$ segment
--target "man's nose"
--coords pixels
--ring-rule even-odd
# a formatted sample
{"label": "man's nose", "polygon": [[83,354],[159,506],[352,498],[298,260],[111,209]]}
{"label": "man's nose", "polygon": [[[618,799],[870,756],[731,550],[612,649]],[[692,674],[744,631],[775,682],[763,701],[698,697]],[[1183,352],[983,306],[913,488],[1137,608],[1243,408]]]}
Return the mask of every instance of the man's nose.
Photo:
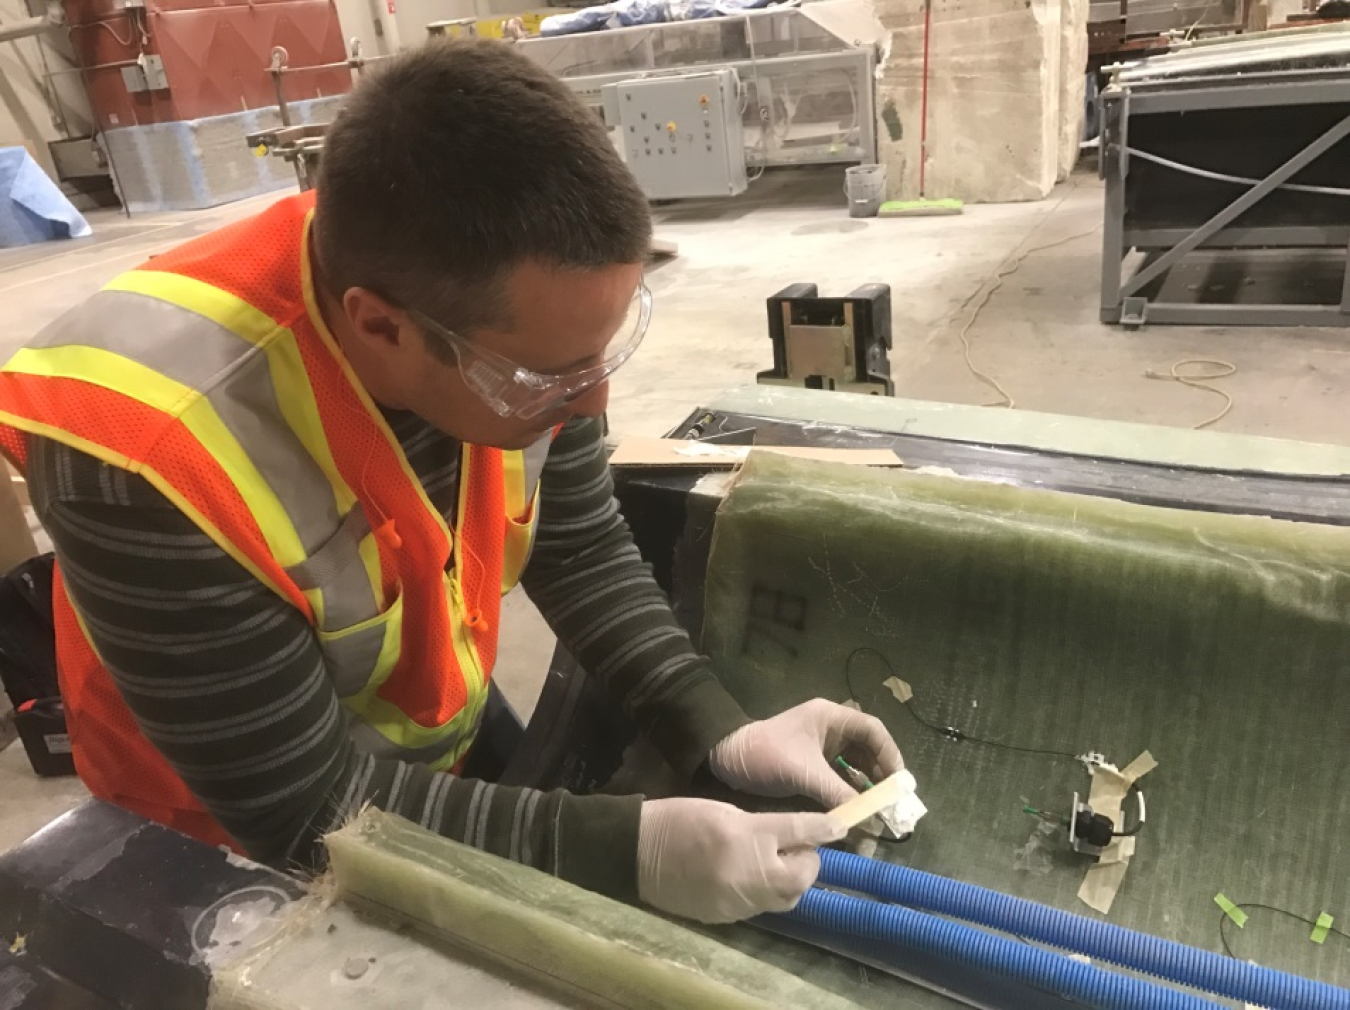
{"label": "man's nose", "polygon": [[609,383],[607,379],[569,403],[569,410],[573,416],[597,417],[604,413],[607,407],[609,396]]}

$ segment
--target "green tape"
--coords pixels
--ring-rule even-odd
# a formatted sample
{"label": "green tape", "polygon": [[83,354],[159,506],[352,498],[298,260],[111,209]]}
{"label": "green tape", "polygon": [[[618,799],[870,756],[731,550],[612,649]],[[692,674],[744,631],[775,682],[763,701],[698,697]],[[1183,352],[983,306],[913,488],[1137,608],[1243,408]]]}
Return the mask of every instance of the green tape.
{"label": "green tape", "polygon": [[1323,912],[1319,916],[1310,937],[1311,941],[1318,944],[1322,944],[1326,939],[1332,926],[1334,919],[1330,914]]}
{"label": "green tape", "polygon": [[1222,893],[1217,893],[1214,898],[1215,903],[1222,909],[1226,916],[1232,920],[1240,928],[1245,926],[1248,916]]}

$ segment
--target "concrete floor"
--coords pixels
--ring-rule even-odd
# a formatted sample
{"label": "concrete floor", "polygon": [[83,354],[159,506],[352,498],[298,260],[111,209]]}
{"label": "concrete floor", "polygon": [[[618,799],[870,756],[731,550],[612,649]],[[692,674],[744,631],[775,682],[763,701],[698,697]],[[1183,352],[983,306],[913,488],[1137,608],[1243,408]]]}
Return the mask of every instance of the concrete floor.
{"label": "concrete floor", "polygon": [[[661,434],[721,389],[754,381],[755,372],[772,364],[763,300],[791,282],[814,282],[826,293],[845,293],[863,282],[885,282],[892,286],[894,335],[892,370],[900,397],[975,404],[998,402],[999,397],[967,368],[958,334],[987,293],[989,298],[969,329],[972,361],[1004,386],[1018,407],[1048,412],[1189,427],[1211,416],[1224,404],[1215,394],[1145,377],[1187,357],[1223,358],[1237,366],[1237,373],[1219,383],[1235,400],[1217,430],[1350,445],[1350,330],[1282,328],[1152,327],[1130,333],[1097,323],[1102,188],[1093,174],[1082,171],[1040,203],[970,207],[963,216],[864,221],[847,218],[839,170],[771,172],[741,199],[667,207],[657,212],[659,235],[679,243],[679,256],[649,271],[656,311],[643,349],[614,380],[610,419],[615,434]],[[272,198],[260,198],[216,210],[125,218],[109,213],[92,215],[95,237],[77,242],[0,252],[1,360],[65,309],[148,256],[255,211]],[[70,806],[81,795],[77,782],[38,782],[15,744],[0,755],[0,852]],[[509,599],[498,679],[523,714],[533,710],[552,640],[524,598]]]}

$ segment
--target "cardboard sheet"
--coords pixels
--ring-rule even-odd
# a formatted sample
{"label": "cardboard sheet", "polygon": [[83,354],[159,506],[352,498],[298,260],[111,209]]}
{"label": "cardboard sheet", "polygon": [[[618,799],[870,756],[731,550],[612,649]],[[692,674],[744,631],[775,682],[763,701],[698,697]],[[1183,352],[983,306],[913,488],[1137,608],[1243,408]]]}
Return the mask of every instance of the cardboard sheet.
{"label": "cardboard sheet", "polygon": [[[724,685],[752,717],[763,718],[815,697],[856,702],[893,735],[930,811],[905,845],[881,842],[876,856],[1083,914],[1096,915],[1077,896],[1091,859],[1071,853],[1062,835],[1029,846],[1041,826],[1022,806],[1066,813],[1073,792],[1088,795],[1090,782],[1078,754],[1102,750],[1135,778],[1144,768],[1126,763],[1146,748],[1161,764],[1139,782],[1148,800],[1148,818],[1125,870],[1109,863],[1093,875],[1122,878],[1108,917],[1112,922],[1211,950],[1220,949],[1214,893],[1342,919],[1350,905],[1350,805],[1326,801],[1346,792],[1345,762],[1332,759],[1350,721],[1350,528],[1176,509],[890,469],[842,466],[761,453],[751,458],[717,512],[703,591],[701,643]],[[1344,986],[1350,985],[1350,962],[1338,937],[1310,943],[1310,927],[1272,914],[1230,939],[1237,955]],[[913,715],[998,744],[1055,753],[1013,752],[955,739],[918,723]],[[912,687],[914,699],[902,705],[887,684],[894,676]],[[1126,825],[1135,823],[1135,799],[1125,798]],[[691,540],[682,547],[689,561],[703,545]]]}
{"label": "cardboard sheet", "polygon": [[806,459],[822,460],[869,466],[899,467],[904,463],[889,449],[841,449],[831,448],[727,445],[686,440],[633,437],[624,440],[610,456],[612,466],[637,465],[685,466],[705,468],[733,468],[743,463],[751,452],[766,452]]}

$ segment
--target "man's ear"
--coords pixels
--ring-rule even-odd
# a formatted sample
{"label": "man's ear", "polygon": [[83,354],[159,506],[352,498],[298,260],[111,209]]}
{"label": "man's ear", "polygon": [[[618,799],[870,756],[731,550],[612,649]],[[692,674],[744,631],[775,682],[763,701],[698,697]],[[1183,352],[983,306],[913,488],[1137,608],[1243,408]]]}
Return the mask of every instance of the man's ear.
{"label": "man's ear", "polygon": [[346,291],[342,299],[343,309],[355,337],[371,348],[388,352],[394,350],[406,350],[415,336],[414,328],[407,312],[394,306],[376,293],[366,288],[354,287]]}

